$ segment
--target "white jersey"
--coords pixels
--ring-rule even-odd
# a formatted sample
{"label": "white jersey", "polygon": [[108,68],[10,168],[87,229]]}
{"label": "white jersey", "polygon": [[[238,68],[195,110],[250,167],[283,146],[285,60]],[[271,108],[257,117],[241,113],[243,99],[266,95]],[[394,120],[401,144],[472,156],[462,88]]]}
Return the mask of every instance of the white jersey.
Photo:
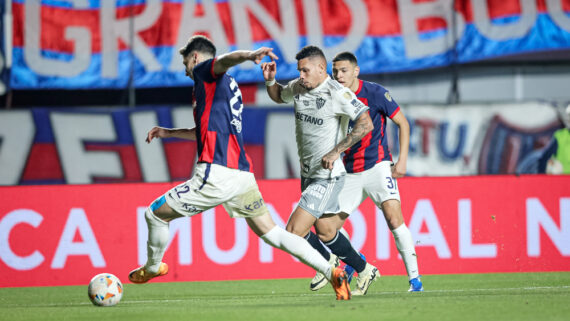
{"label": "white jersey", "polygon": [[340,176],[346,172],[341,157],[336,160],[332,171],[322,168],[321,159],[336,146],[346,136],[349,119],[355,120],[369,108],[361,102],[350,89],[343,86],[327,76],[326,80],[314,89],[308,90],[301,85],[298,78],[288,83],[281,92],[281,99],[287,103],[294,102],[296,129],[296,137],[299,157],[301,162],[301,176],[309,178],[328,178]]}

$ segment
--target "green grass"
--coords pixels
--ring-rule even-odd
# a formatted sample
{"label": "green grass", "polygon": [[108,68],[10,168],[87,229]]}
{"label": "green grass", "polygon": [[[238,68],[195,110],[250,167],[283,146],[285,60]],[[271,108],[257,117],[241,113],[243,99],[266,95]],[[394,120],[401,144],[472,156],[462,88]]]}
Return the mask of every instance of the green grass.
{"label": "green grass", "polygon": [[332,289],[327,287],[315,293],[308,290],[309,279],[168,283],[153,283],[142,285],[126,284],[123,299],[117,306],[105,308],[93,306],[88,300],[85,286],[17,288],[0,288],[0,320],[138,320],[213,320],[217,321],[262,320],[266,321],[281,320],[341,320],[345,321],[362,320],[492,320],[570,320],[570,272],[555,273],[470,274],[466,275],[427,275],[422,278],[426,291],[422,293],[407,293],[407,278],[402,276],[385,276],[371,286],[368,294],[363,297],[355,297],[350,301],[336,301]]}

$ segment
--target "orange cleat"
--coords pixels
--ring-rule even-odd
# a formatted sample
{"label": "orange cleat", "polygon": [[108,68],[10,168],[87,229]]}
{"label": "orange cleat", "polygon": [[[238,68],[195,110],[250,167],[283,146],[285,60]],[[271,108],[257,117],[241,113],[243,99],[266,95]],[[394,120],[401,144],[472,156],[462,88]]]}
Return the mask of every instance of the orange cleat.
{"label": "orange cleat", "polygon": [[332,271],[331,285],[335,291],[337,300],[351,300],[351,293],[349,285],[347,280],[348,278],[346,272],[342,268],[338,267]]}
{"label": "orange cleat", "polygon": [[146,271],[145,267],[144,266],[134,270],[130,272],[128,277],[131,282],[139,284],[147,282],[153,278],[165,275],[168,273],[168,265],[165,263],[161,263],[159,269],[158,273],[154,274]]}

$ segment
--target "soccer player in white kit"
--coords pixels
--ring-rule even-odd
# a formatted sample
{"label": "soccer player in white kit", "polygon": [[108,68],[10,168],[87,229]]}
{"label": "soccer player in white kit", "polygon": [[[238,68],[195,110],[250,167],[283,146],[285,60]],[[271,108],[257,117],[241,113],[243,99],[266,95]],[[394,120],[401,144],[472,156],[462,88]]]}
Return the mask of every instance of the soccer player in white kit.
{"label": "soccer player in white kit", "polygon": [[[415,292],[423,291],[423,285],[420,279],[416,254],[412,236],[404,221],[400,203],[400,196],[396,179],[405,176],[410,134],[409,123],[398,105],[393,99],[385,88],[378,84],[363,81],[358,78],[359,70],[356,56],[349,52],[342,52],[333,57],[333,77],[340,83],[355,93],[359,100],[367,104],[370,108],[368,112],[373,120],[374,129],[359,142],[346,151],[343,160],[347,173],[346,181],[339,199],[341,215],[335,216],[337,228],[341,228],[345,219],[369,196],[383,212],[388,226],[392,232],[398,250],[403,260],[408,275],[410,287],[408,291]],[[387,118],[391,119],[399,127],[399,142],[400,152],[398,161],[393,165],[392,156],[389,150],[386,134]],[[309,242],[320,252],[326,251],[322,245]]]}
{"label": "soccer player in white kit", "polygon": [[350,300],[350,290],[346,280],[346,274],[342,269],[332,268],[328,262],[302,238],[284,230],[274,223],[261,195],[251,169],[251,161],[247,155],[243,146],[241,112],[243,108],[241,93],[236,82],[226,71],[233,66],[249,60],[259,64],[266,55],[276,60],[271,48],[261,48],[255,51],[236,51],[215,57],[216,48],[210,40],[203,36],[193,36],[180,51],[186,70],[186,74],[194,80],[194,91],[195,101],[194,112],[195,128],[173,128],[153,127],[148,133],[146,140],[149,144],[154,138],[163,138],[174,137],[197,141],[198,149],[198,163],[191,179],[173,188],[158,198],[146,209],[145,216],[149,231],[147,246],[147,263],[129,273],[129,280],[134,283],[143,283],[168,273],[168,265],[162,261],[169,239],[169,222],[173,219],[193,216],[218,205],[222,204],[231,217],[243,217],[252,231],[270,245],[293,255],[307,265],[326,275],[331,282],[336,293],[337,300]]}
{"label": "soccer player in white kit", "polygon": [[[301,165],[301,181],[302,195],[298,205],[290,216],[286,229],[293,233],[307,238],[313,225],[320,237],[335,255],[351,266],[362,276],[354,293],[366,293],[370,284],[380,276],[377,268],[367,262],[354,250],[345,236],[339,233],[331,218],[339,212],[338,195],[343,185],[346,172],[339,155],[356,143],[374,128],[367,112],[368,107],[357,99],[354,93],[329,77],[326,71],[326,60],[322,51],[316,46],[306,46],[296,55],[300,77],[283,86],[275,81],[276,69],[275,62],[263,63],[262,67],[269,97],[277,103],[294,103],[297,147]],[[354,121],[353,130],[347,135],[348,120]],[[331,261],[337,267],[337,262]]]}

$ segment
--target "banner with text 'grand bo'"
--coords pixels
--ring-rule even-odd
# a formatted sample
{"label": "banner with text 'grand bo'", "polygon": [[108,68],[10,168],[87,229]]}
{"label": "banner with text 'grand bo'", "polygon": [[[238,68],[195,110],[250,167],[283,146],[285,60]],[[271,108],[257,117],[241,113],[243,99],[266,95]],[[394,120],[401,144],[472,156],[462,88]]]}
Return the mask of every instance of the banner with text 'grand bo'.
{"label": "banner with text 'grand bo'", "polygon": [[[132,73],[135,87],[183,86],[192,83],[185,75],[178,51],[191,35],[198,33],[211,37],[221,53],[236,49],[251,49],[271,45],[279,56],[278,79],[297,78],[295,54],[306,44],[321,46],[329,60],[340,51],[354,51],[360,61],[361,71],[365,73],[394,72],[436,67],[522,53],[570,48],[570,0],[489,0],[483,1],[461,0],[432,0],[424,1],[402,0],[387,1],[369,0],[243,0],[239,1],[223,0],[113,0],[97,1],[13,0],[12,5],[13,27],[13,68],[9,85],[15,89],[60,88],[126,88]],[[238,82],[256,82],[262,80],[261,72],[251,62],[230,71]]]}
{"label": "banner with text 'grand bo'", "polygon": [[[507,272],[570,271],[570,176],[487,176],[452,178],[406,178],[399,181],[404,217],[415,241],[421,274]],[[141,184],[30,186],[0,187],[0,282],[0,287],[87,284],[93,275],[103,272],[115,273],[126,283],[129,271],[145,262],[147,231],[144,215],[146,205],[174,184]],[[164,259],[170,266],[170,273],[159,281],[196,281],[312,277],[314,272],[288,255],[265,244],[250,231],[243,219],[230,219],[221,206],[193,217],[175,220],[170,224],[171,242]],[[346,226],[351,236],[353,245],[386,275],[405,275],[405,270],[382,214],[369,200],[350,216]],[[300,196],[299,180],[259,181],[261,190],[272,216],[278,225],[283,226]],[[406,291],[407,279],[402,277],[402,291]]]}

